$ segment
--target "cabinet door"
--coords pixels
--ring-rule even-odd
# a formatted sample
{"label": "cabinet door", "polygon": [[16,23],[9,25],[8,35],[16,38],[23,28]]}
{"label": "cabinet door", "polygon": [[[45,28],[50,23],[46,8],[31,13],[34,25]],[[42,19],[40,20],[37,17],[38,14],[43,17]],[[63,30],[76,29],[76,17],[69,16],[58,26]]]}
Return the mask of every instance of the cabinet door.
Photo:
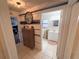
{"label": "cabinet door", "polygon": [[79,3],[77,3],[73,6],[72,10],[70,22],[69,28],[69,32],[66,46],[65,51],[64,59],[79,59]]}

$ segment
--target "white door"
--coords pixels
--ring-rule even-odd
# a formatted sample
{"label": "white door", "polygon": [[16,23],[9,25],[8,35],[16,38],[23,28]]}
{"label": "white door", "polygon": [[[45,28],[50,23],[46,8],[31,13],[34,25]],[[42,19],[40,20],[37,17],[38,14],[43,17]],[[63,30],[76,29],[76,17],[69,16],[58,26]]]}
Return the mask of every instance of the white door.
{"label": "white door", "polygon": [[72,10],[70,23],[69,28],[69,32],[66,46],[65,51],[64,59],[79,59],[79,3],[77,3],[73,6]]}

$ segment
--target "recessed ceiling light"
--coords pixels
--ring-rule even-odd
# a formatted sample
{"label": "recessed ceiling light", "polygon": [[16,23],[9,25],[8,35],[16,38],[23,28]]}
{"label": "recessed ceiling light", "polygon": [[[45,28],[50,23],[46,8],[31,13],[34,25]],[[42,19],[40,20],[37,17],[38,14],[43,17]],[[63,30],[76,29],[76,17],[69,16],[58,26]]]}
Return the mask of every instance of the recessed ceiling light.
{"label": "recessed ceiling light", "polygon": [[16,2],[17,5],[21,5],[21,3],[20,2]]}

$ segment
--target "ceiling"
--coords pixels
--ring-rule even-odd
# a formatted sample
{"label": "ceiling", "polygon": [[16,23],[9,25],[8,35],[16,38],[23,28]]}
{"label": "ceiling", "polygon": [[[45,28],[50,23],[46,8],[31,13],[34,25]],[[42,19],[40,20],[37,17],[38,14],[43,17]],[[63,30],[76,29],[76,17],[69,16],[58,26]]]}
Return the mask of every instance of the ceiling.
{"label": "ceiling", "polygon": [[[41,7],[43,6],[44,7],[50,6],[51,5],[57,4],[68,1],[66,0],[8,0],[8,4],[10,9],[15,11],[19,11],[17,12],[25,10],[28,11],[26,10],[30,10],[33,9],[31,10],[35,9],[33,10],[38,9],[38,6]],[[17,5],[16,2],[20,2],[21,4],[22,5]]]}

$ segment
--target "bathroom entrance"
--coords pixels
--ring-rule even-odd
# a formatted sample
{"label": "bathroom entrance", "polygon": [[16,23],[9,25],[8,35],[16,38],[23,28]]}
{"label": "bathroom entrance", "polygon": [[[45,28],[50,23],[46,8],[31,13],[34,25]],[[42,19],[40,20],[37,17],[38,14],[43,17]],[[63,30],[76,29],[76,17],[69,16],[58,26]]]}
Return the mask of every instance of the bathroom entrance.
{"label": "bathroom entrance", "polygon": [[56,59],[58,59],[56,57],[57,49],[57,45],[59,36],[59,32],[61,20],[61,16],[62,10],[58,10],[54,11],[45,13],[42,13],[41,26],[41,32],[42,30],[41,34],[42,44],[42,48],[43,52],[44,52],[50,56],[51,58]]}

